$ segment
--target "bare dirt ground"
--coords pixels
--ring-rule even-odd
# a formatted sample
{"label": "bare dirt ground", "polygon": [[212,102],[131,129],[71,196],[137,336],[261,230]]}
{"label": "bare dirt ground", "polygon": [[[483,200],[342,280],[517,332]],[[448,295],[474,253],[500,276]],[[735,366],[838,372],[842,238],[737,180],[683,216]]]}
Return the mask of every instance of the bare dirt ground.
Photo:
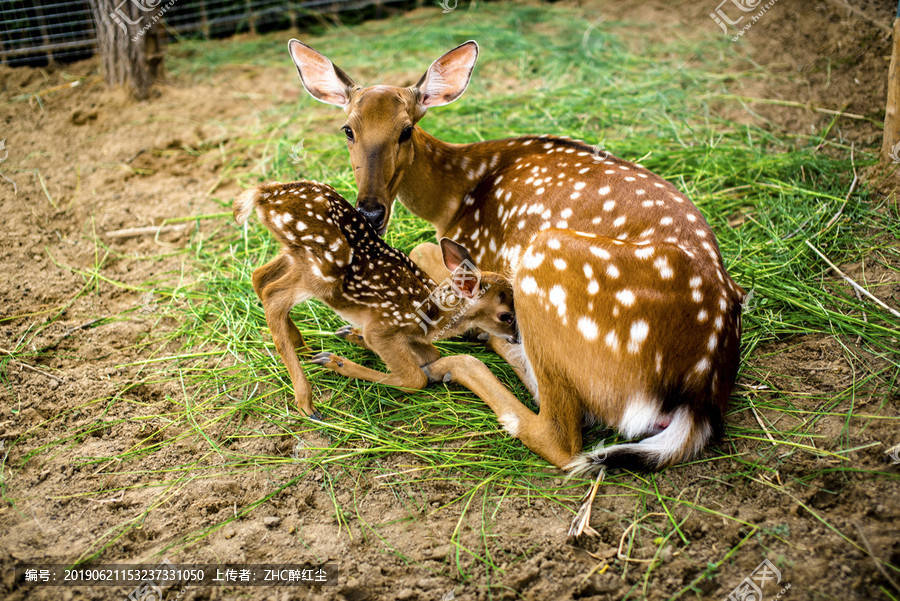
{"label": "bare dirt ground", "polygon": [[[142,293],[127,288],[149,280],[191,278],[186,255],[174,252],[184,240],[184,233],[109,240],[102,232],[157,223],[169,217],[222,211],[209,197],[229,197],[240,189],[230,176],[223,178],[219,146],[250,125],[271,98],[299,98],[298,82],[265,69],[245,66],[223,69],[207,80],[170,79],[152,100],[139,104],[103,87],[94,60],[64,67],[69,76],[88,76],[79,87],[68,87],[60,69],[0,69],[0,116],[9,156],[0,169],[17,183],[17,192],[0,180],[4,224],[0,254],[0,349],[11,349],[25,334],[40,330],[32,346],[43,355],[28,368],[9,362],[0,392],[0,445],[17,439],[51,416],[62,415],[28,444],[33,449],[87,420],[109,420],[177,393],[170,384],[129,389],[129,403],[110,403],[135,376],[135,367],[120,366],[143,358],[141,340],[175,325],[156,320]],[[197,588],[186,591],[185,599],[265,598],[278,599],[614,599],[639,596],[642,583],[600,569],[623,535],[619,516],[633,511],[629,498],[606,498],[597,502],[593,522],[601,537],[581,547],[567,544],[564,536],[571,514],[552,504],[516,498],[500,507],[491,545],[498,566],[510,565],[499,582],[488,582],[475,563],[469,581],[454,575],[449,539],[460,515],[452,510],[431,512],[459,492],[454,482],[408,493],[412,503],[398,502],[394,492],[365,481],[353,490],[335,490],[343,506],[357,507],[358,515],[341,528],[321,475],[310,475],[256,512],[215,532],[174,562],[338,561],[342,579],[335,589],[282,590]],[[807,482],[806,492],[792,500],[763,486],[750,492],[723,480],[714,491],[720,511],[751,523],[788,528],[795,546],[767,546],[751,537],[746,544],[759,550],[722,565],[716,580],[699,582],[706,598],[724,598],[768,552],[786,556],[791,564],[784,578],[793,585],[786,599],[873,599],[891,586],[870,555],[900,566],[897,489],[891,481],[856,478],[844,472]],[[887,33],[860,14],[840,7],[840,2],[783,0],[740,41],[749,58],[772,72],[769,81],[733,93],[837,109],[878,119],[882,115],[890,44]],[[80,553],[86,542],[141,505],[130,496],[106,499],[80,498],[66,493],[98,487],[89,468],[73,466],[75,459],[121,451],[145,436],[136,426],[110,434],[110,429],[52,450],[42,462],[25,462],[18,448],[3,462],[4,499],[0,508],[0,560],[5,568],[23,561],[64,562]],[[195,481],[104,551],[102,561],[140,562],[160,546],[273,491],[265,473]],[[819,395],[842,390],[852,376],[841,343],[829,338],[791,340],[759,351],[756,367],[794,376],[780,383],[786,389]],[[661,567],[647,598],[662,600],[680,589],[749,533],[747,529],[708,513],[694,513],[682,528],[693,544]],[[658,35],[716,35],[708,15],[716,3],[648,1],[615,8],[625,20],[659,25]],[[842,435],[856,445],[897,442],[894,427],[874,422],[864,428],[825,418],[814,426],[824,445]],[[831,114],[765,103],[753,108],[784,131],[808,132],[829,123]],[[122,599],[127,591],[100,589],[32,591],[14,586],[7,570],[0,580],[0,596],[7,599]],[[878,147],[881,132],[866,120],[839,119],[840,138],[861,148]],[[672,490],[690,495],[693,483],[718,477],[714,469],[700,464],[669,471]],[[897,387],[859,399],[860,408],[897,410]],[[850,3],[877,22],[889,24],[891,1]],[[882,448],[873,446],[853,456],[860,466],[885,468]],[[190,462],[195,450],[187,443],[169,448],[169,467]],[[871,552],[844,544],[826,523],[809,518],[808,506]],[[772,479],[802,478],[809,465],[796,461]],[[291,449],[255,440],[260,452],[291,453]],[[879,179],[879,195],[895,194],[893,182]],[[465,522],[461,541],[477,536],[476,524]],[[41,93],[40,102],[12,101],[19,95]],[[900,289],[895,282],[884,294],[896,304]],[[110,285],[96,277],[101,266],[103,275],[127,286]],[[613,2],[581,3],[605,11]],[[160,244],[171,245],[172,254],[160,258]],[[284,477],[293,470],[289,464],[272,473]]]}

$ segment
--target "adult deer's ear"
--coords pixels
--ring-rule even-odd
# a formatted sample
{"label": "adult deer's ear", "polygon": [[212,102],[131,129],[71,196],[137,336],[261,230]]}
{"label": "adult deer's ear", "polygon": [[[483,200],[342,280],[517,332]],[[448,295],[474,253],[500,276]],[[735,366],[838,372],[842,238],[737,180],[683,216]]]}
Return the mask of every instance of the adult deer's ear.
{"label": "adult deer's ear", "polygon": [[467,87],[478,55],[478,46],[475,41],[470,40],[451,50],[433,62],[416,86],[419,106],[423,111],[427,108],[449,104],[461,96]]}
{"label": "adult deer's ear", "polygon": [[[453,287],[463,296],[469,298],[474,298],[479,291],[480,279],[477,269],[471,256],[465,247],[448,238],[441,238],[440,245],[444,264],[451,273]],[[463,268],[457,271],[461,267]]]}
{"label": "adult deer's ear", "polygon": [[350,100],[350,93],[356,86],[352,79],[326,57],[307,45],[295,39],[290,39],[289,44],[289,52],[298,70],[301,81],[304,87],[311,96],[322,102],[346,108]]}

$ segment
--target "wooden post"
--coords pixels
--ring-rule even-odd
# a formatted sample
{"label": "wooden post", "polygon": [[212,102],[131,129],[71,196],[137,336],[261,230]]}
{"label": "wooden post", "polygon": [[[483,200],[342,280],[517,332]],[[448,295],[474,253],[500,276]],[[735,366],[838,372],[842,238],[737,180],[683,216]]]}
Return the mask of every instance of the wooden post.
{"label": "wooden post", "polygon": [[885,115],[883,145],[881,152],[882,160],[886,162],[900,162],[900,117],[900,2],[898,2],[898,12],[893,24],[893,37],[892,56],[889,69],[887,89],[887,99]]}
{"label": "wooden post", "polygon": [[112,0],[90,0],[91,8],[96,28],[98,50],[100,54],[107,83],[111,85],[127,85],[136,99],[141,100],[148,98],[152,83],[163,75],[163,57],[164,31],[159,22],[151,22],[152,26],[145,30],[144,27],[155,15],[144,10],[135,3]]}

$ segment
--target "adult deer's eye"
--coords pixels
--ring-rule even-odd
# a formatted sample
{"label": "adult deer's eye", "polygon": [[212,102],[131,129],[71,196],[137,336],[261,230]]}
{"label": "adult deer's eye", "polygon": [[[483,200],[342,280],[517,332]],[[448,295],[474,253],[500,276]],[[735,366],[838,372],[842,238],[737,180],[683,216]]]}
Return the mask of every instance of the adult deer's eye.
{"label": "adult deer's eye", "polygon": [[341,128],[342,132],[343,131],[347,138],[350,142],[354,141],[354,134],[352,130],[349,126],[346,125]]}
{"label": "adult deer's eye", "polygon": [[399,143],[403,143],[409,140],[411,137],[413,129],[411,125],[404,128],[401,132],[399,138]]}
{"label": "adult deer's eye", "polygon": [[502,322],[508,324],[513,322],[514,318],[514,314],[507,312],[503,312],[498,315],[498,319]]}

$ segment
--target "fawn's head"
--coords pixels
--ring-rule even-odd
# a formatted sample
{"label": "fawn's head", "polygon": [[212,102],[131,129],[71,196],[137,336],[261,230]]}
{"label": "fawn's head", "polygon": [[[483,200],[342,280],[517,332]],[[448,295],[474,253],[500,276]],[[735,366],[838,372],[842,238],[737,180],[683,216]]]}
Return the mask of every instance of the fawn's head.
{"label": "fawn's head", "polygon": [[443,238],[440,245],[445,265],[452,274],[452,293],[461,297],[468,303],[464,312],[460,312],[458,319],[445,330],[441,337],[446,337],[473,328],[477,328],[513,343],[518,343],[518,332],[514,310],[512,285],[506,278],[496,273],[478,270],[467,249],[449,238]]}
{"label": "fawn's head", "polygon": [[383,235],[389,221],[392,205],[404,173],[414,159],[412,139],[415,125],[424,115],[428,108],[445,105],[457,99],[466,90],[478,53],[478,45],[473,41],[466,42],[435,60],[416,85],[409,87],[378,85],[362,88],[326,57],[297,39],[289,41],[289,50],[305,89],[317,100],[343,108],[348,117],[341,129],[346,137],[358,190],[357,210]]}

